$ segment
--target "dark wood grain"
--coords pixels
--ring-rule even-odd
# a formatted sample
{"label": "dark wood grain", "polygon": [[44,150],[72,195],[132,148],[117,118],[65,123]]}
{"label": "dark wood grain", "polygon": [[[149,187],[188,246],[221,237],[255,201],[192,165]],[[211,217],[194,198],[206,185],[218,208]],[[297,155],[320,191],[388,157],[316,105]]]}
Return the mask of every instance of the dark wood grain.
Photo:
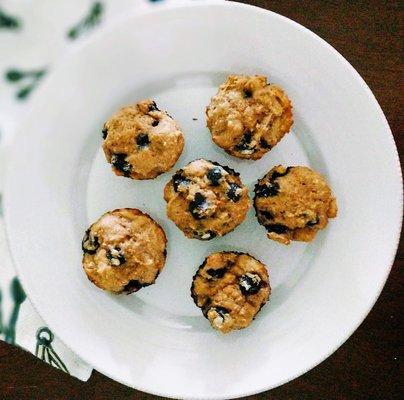
{"label": "dark wood grain", "polygon": [[[403,275],[404,244],[401,240],[395,263],[387,283],[377,303],[365,321],[346,343],[329,358],[311,371],[289,383],[269,392],[250,397],[249,399],[289,400],[358,399],[387,400],[404,398],[404,389],[399,376],[404,376],[401,364],[403,344],[403,326],[399,318],[402,313],[404,280]],[[402,52],[402,30],[403,10],[398,1],[331,1],[309,0],[293,1],[289,0],[275,1],[245,1],[247,2],[280,13],[304,25],[326,40],[351,62],[371,88],[385,112],[402,158],[404,151],[404,139],[401,129],[403,124],[402,83],[400,79]],[[69,399],[98,400],[125,399],[148,400],[158,398],[125,387],[95,372],[89,381],[84,383],[45,365],[24,351],[0,342],[0,399]]]}

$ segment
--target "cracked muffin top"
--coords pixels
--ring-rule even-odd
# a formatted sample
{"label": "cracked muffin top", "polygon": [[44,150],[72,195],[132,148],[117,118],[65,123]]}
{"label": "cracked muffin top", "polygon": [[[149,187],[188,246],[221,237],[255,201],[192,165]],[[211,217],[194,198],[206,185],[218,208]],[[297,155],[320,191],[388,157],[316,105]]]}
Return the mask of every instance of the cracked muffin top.
{"label": "cracked muffin top", "polygon": [[318,230],[326,228],[329,219],[337,216],[337,207],[336,200],[327,182],[321,175],[307,167],[298,166],[292,167],[284,167],[280,165],[273,168],[259,181],[255,187],[254,205],[259,223],[266,228],[268,238],[288,245],[292,240],[309,242],[314,239]]}
{"label": "cracked muffin top", "polygon": [[267,78],[263,76],[230,75],[227,79],[219,88],[218,92],[212,99],[206,110],[208,128],[209,128],[214,142],[228,153],[236,157],[255,160],[259,159],[280,141],[290,129],[293,123],[292,108],[291,102],[285,92],[278,86],[267,83]]}
{"label": "cracked muffin top", "polygon": [[165,112],[158,109],[156,103],[151,100],[145,100],[135,104],[122,108],[104,124],[103,132],[103,149],[107,160],[112,166],[114,174],[135,179],[151,179],[171,169],[181,155],[184,145],[184,139],[183,134],[176,121]]}
{"label": "cracked muffin top", "polygon": [[190,163],[175,173],[171,180],[167,184],[164,191],[164,198],[167,203],[167,215],[187,237],[203,240],[208,240],[218,236],[223,236],[238,226],[245,218],[250,205],[248,190],[242,183],[237,172],[227,167],[201,158]]}
{"label": "cracked muffin top", "polygon": [[136,209],[125,208],[107,212],[88,228],[82,241],[83,259],[83,268],[89,280],[102,289],[115,293],[130,293],[135,292],[141,288],[153,284],[164,266],[166,257],[166,237],[162,228],[149,216]]}
{"label": "cracked muffin top", "polygon": [[248,254],[235,252],[218,252],[208,256],[198,270],[193,279],[191,294],[196,305],[201,308],[204,315],[209,321],[212,327],[223,333],[244,328],[249,326],[259,311],[269,299],[270,289],[268,273],[264,264]]}

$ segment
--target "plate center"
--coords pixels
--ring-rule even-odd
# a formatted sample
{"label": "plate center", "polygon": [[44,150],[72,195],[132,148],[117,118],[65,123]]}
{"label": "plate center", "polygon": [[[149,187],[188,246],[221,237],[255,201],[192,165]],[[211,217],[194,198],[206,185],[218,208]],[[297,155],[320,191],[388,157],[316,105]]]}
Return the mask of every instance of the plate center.
{"label": "plate center", "polygon": [[[94,141],[92,145],[98,148],[90,168],[87,185],[87,208],[88,224],[99,218],[102,213],[116,208],[127,207],[139,208],[160,223],[167,235],[168,243],[168,255],[166,265],[155,284],[143,289],[133,296],[112,296],[113,300],[136,313],[140,313],[166,323],[197,327],[203,319],[201,312],[194,304],[189,292],[193,275],[206,256],[215,251],[232,250],[247,252],[264,262],[268,266],[272,290],[271,307],[264,307],[262,314],[266,314],[284,299],[303,275],[313,253],[306,244],[294,243],[287,247],[267,239],[264,228],[259,225],[251,208],[244,223],[227,235],[208,242],[188,239],[181,232],[166,216],[166,204],[163,198],[163,188],[175,171],[196,158],[205,158],[229,166],[240,173],[242,181],[249,187],[252,198],[254,183],[276,164],[293,165],[310,165],[307,153],[307,143],[302,143],[302,138],[290,133],[272,150],[259,161],[239,160],[228,155],[214,144],[206,127],[205,109],[212,95],[216,93],[218,85],[225,80],[229,72],[218,72],[187,75],[174,77],[142,87],[131,88],[122,99],[116,108],[147,98],[155,100],[160,109],[165,110],[177,120],[185,135],[185,147],[182,155],[173,169],[153,180],[137,181],[115,176],[106,161],[101,148],[101,128],[104,121],[99,122],[100,131],[93,133]],[[271,267],[276,262],[276,269]]]}

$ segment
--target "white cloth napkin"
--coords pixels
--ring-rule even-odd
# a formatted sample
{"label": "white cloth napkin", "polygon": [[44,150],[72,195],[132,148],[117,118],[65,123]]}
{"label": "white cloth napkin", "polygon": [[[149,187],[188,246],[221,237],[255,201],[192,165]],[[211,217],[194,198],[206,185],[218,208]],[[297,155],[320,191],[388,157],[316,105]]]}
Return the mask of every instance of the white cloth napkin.
{"label": "white cloth napkin", "polygon": [[[98,27],[121,15],[148,7],[157,7],[167,3],[171,0],[66,0],[62,1],[46,0],[3,0],[0,4],[0,151],[5,152],[15,133],[19,122],[23,119],[29,107],[30,97],[57,59],[75,43],[96,32]],[[0,339],[21,347],[41,358],[46,362],[82,380],[88,380],[93,368],[84,362],[55,337],[33,307],[20,285],[14,269],[7,244],[0,199]],[[1,195],[1,177],[4,166],[0,164],[0,197]]]}

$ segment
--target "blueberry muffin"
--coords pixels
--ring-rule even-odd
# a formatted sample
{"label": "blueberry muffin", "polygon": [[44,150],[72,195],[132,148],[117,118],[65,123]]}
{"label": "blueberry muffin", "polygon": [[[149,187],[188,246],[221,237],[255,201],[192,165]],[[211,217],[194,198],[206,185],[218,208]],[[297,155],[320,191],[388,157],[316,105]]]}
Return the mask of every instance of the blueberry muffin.
{"label": "blueberry muffin", "polygon": [[208,256],[198,270],[193,279],[191,294],[196,305],[202,309],[203,314],[209,321],[213,327],[223,333],[245,328],[250,325],[256,315],[268,300],[271,291],[267,269],[264,264],[248,254],[235,252],[218,252]]}
{"label": "blueberry muffin", "polygon": [[85,233],[82,243],[83,257],[83,268],[89,280],[102,289],[116,294],[123,293],[129,294],[137,291],[141,288],[153,284],[164,266],[166,257],[166,237],[162,228],[149,216],[136,209],[123,208],[107,212],[91,225]]}
{"label": "blueberry muffin", "polygon": [[103,148],[107,161],[112,165],[112,169],[116,175],[124,176],[134,179],[151,179],[171,169],[181,155],[184,145],[184,139],[183,134],[175,120],[166,113],[158,109],[155,102],[150,100],[144,100],[134,105],[130,105],[121,109],[105,123],[102,132],[104,141]]}
{"label": "blueberry muffin", "polygon": [[209,240],[217,236],[222,236],[231,231],[243,221],[250,206],[250,201],[247,188],[242,183],[237,172],[220,164],[202,159],[197,159],[178,171],[167,184],[164,191],[164,198],[167,203],[167,215],[187,237],[203,240]]}
{"label": "blueberry muffin", "polygon": [[337,214],[337,207],[336,200],[327,182],[321,175],[307,167],[284,167],[280,165],[273,168],[259,181],[255,187],[254,205],[259,223],[266,228],[268,238],[288,245],[292,240],[308,242],[314,239],[318,230],[323,229],[327,226],[329,218],[334,218]]}
{"label": "blueberry muffin", "polygon": [[207,125],[211,132],[213,141],[228,153],[239,158],[256,160],[260,158],[279,142],[290,129],[293,122],[291,101],[282,89],[275,85],[267,83],[267,78],[263,76],[230,75],[220,87],[218,92],[212,99],[206,110],[207,120]]}

